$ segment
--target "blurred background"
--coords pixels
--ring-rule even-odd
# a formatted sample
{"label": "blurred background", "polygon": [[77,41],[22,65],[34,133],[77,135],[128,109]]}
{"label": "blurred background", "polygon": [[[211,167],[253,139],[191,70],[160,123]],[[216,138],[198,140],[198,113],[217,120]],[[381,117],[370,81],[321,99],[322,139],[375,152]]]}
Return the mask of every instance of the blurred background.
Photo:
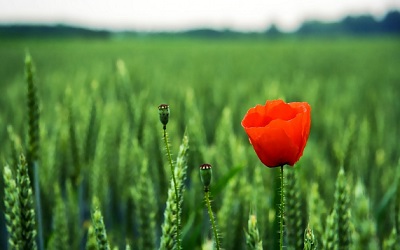
{"label": "blurred background", "polygon": [[377,34],[398,32],[398,17],[396,13],[400,7],[400,0],[389,0],[319,1],[298,2],[294,1],[263,1],[259,0],[245,1],[238,1],[232,5],[228,0],[214,1],[209,0],[193,3],[180,0],[173,0],[161,3],[157,1],[116,1],[112,3],[108,1],[56,2],[52,1],[40,1],[28,2],[24,0],[14,1],[10,3],[2,0],[0,12],[1,34],[6,35],[55,35],[63,35],[112,36],[124,34],[170,32],[189,35],[215,36],[244,35],[239,33],[260,33],[257,35],[275,35],[281,33],[310,34]]}
{"label": "blurred background", "polygon": [[[144,201],[133,190],[138,190],[142,180],[148,181],[154,195],[149,210],[155,213],[152,243],[159,246],[170,174],[162,141],[162,127],[158,119],[157,106],[167,102],[172,110],[168,128],[173,156],[177,157],[183,134],[187,131],[190,148],[182,214],[183,232],[183,249],[209,249],[210,227],[204,208],[202,188],[197,167],[204,163],[213,164],[213,207],[223,236],[222,245],[225,249],[245,249],[245,233],[250,211],[256,211],[260,233],[265,249],[277,249],[277,169],[266,169],[258,160],[240,123],[248,109],[269,99],[309,102],[312,108],[312,123],[309,141],[300,162],[292,170],[296,172],[298,202],[294,210],[299,211],[300,240],[307,224],[312,227],[322,250],[325,243],[326,219],[333,209],[336,178],[340,168],[344,169],[349,187],[351,218],[351,236],[354,249],[384,249],[392,242],[400,239],[400,164],[399,142],[400,134],[400,0],[251,1],[182,1],[100,1],[0,0],[0,172],[7,163],[15,171],[19,154],[28,148],[27,93],[24,59],[27,51],[31,54],[35,68],[34,76],[37,93],[39,114],[39,162],[43,217],[43,236],[46,249],[55,249],[55,238],[64,237],[70,245],[68,249],[86,249],[92,197],[98,197],[111,244],[123,250],[127,242],[136,250],[143,238],[138,225],[138,207]],[[4,213],[0,214],[0,249],[7,249],[7,234]],[[4,182],[0,179],[0,200],[4,197]],[[147,168],[149,175],[141,176],[141,168]],[[288,238],[286,244],[294,249],[293,240]],[[67,223],[58,223],[57,218],[67,218]]]}

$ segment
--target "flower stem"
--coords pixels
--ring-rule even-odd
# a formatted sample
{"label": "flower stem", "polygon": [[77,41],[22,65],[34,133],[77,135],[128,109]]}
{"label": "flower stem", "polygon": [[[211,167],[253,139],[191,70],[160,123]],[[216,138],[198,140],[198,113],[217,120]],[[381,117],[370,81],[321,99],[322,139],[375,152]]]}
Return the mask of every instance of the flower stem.
{"label": "flower stem", "polygon": [[283,237],[284,229],[284,204],[285,206],[284,199],[284,180],[283,169],[284,165],[280,166],[280,182],[281,180],[280,187],[280,204],[279,208],[280,215],[279,213],[280,221],[280,250],[284,249],[283,248],[283,241],[284,235]]}
{"label": "flower stem", "polygon": [[168,158],[169,163],[171,170],[172,178],[174,186],[176,205],[176,237],[177,249],[181,249],[180,236],[180,227],[181,229],[180,220],[179,201],[178,190],[175,175],[173,163],[169,147],[168,136],[166,130],[166,125],[164,125],[163,128],[164,133],[163,136]]}
{"label": "flower stem", "polygon": [[214,238],[217,250],[220,250],[220,244],[217,229],[213,212],[211,208],[211,204],[209,196],[209,190],[207,189],[205,189],[205,200],[208,211],[208,212],[212,226],[213,234],[214,234]]}

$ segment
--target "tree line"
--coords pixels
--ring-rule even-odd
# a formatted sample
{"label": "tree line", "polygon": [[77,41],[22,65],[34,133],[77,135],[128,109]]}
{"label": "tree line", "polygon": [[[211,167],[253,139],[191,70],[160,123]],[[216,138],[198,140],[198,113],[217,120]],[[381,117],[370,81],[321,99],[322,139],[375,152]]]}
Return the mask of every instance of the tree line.
{"label": "tree line", "polygon": [[128,30],[124,31],[98,30],[82,27],[61,24],[53,25],[12,24],[4,25],[0,25],[0,37],[67,37],[106,38],[118,36],[158,36],[163,37],[180,36],[193,37],[214,38],[261,37],[310,36],[339,36],[343,35],[358,36],[391,35],[400,35],[400,11],[394,10],[389,12],[379,21],[371,15],[352,16],[348,16],[337,22],[324,22],[317,20],[309,20],[304,22],[297,30],[290,32],[282,32],[274,23],[264,31],[260,32],[241,32],[228,29],[222,30],[218,30],[210,28],[199,28],[183,31],[143,32]]}

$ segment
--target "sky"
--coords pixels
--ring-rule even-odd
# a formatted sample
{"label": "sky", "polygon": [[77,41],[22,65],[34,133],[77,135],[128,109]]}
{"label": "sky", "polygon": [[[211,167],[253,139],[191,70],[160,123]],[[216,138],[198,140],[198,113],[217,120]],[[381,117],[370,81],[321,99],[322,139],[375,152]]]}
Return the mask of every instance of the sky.
{"label": "sky", "polygon": [[69,24],[101,29],[151,31],[161,31],[165,30],[172,31],[199,28],[232,29],[242,31],[263,31],[273,23],[285,31],[294,31],[304,20],[336,21],[347,15],[371,14],[380,19],[389,10],[400,10],[400,0],[204,0],[200,1],[188,0],[69,0],[65,1],[59,0],[0,0],[0,23],[32,23]]}

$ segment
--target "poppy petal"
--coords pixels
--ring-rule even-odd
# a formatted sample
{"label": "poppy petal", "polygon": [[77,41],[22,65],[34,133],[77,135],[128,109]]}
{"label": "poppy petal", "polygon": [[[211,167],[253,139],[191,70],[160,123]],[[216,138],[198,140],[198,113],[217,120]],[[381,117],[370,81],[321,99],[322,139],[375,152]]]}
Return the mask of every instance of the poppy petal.
{"label": "poppy petal", "polygon": [[266,111],[266,116],[270,116],[273,120],[277,119],[288,120],[293,119],[296,115],[296,110],[294,109],[289,105],[285,103],[281,100],[276,100],[278,101],[267,102],[266,105],[267,106]]}
{"label": "poppy petal", "polygon": [[286,164],[293,165],[297,162],[302,155],[309,136],[311,121],[311,108],[309,104],[305,102],[286,103],[280,100],[267,101],[264,106],[258,105],[250,109],[242,120],[242,124],[257,155],[264,164],[269,167],[274,167]]}
{"label": "poppy petal", "polygon": [[271,167],[275,167],[287,164],[292,165],[296,162],[296,158],[298,150],[298,148],[291,140],[288,136],[283,129],[277,128],[266,129],[262,135],[255,140],[250,140],[258,157],[266,166]]}

